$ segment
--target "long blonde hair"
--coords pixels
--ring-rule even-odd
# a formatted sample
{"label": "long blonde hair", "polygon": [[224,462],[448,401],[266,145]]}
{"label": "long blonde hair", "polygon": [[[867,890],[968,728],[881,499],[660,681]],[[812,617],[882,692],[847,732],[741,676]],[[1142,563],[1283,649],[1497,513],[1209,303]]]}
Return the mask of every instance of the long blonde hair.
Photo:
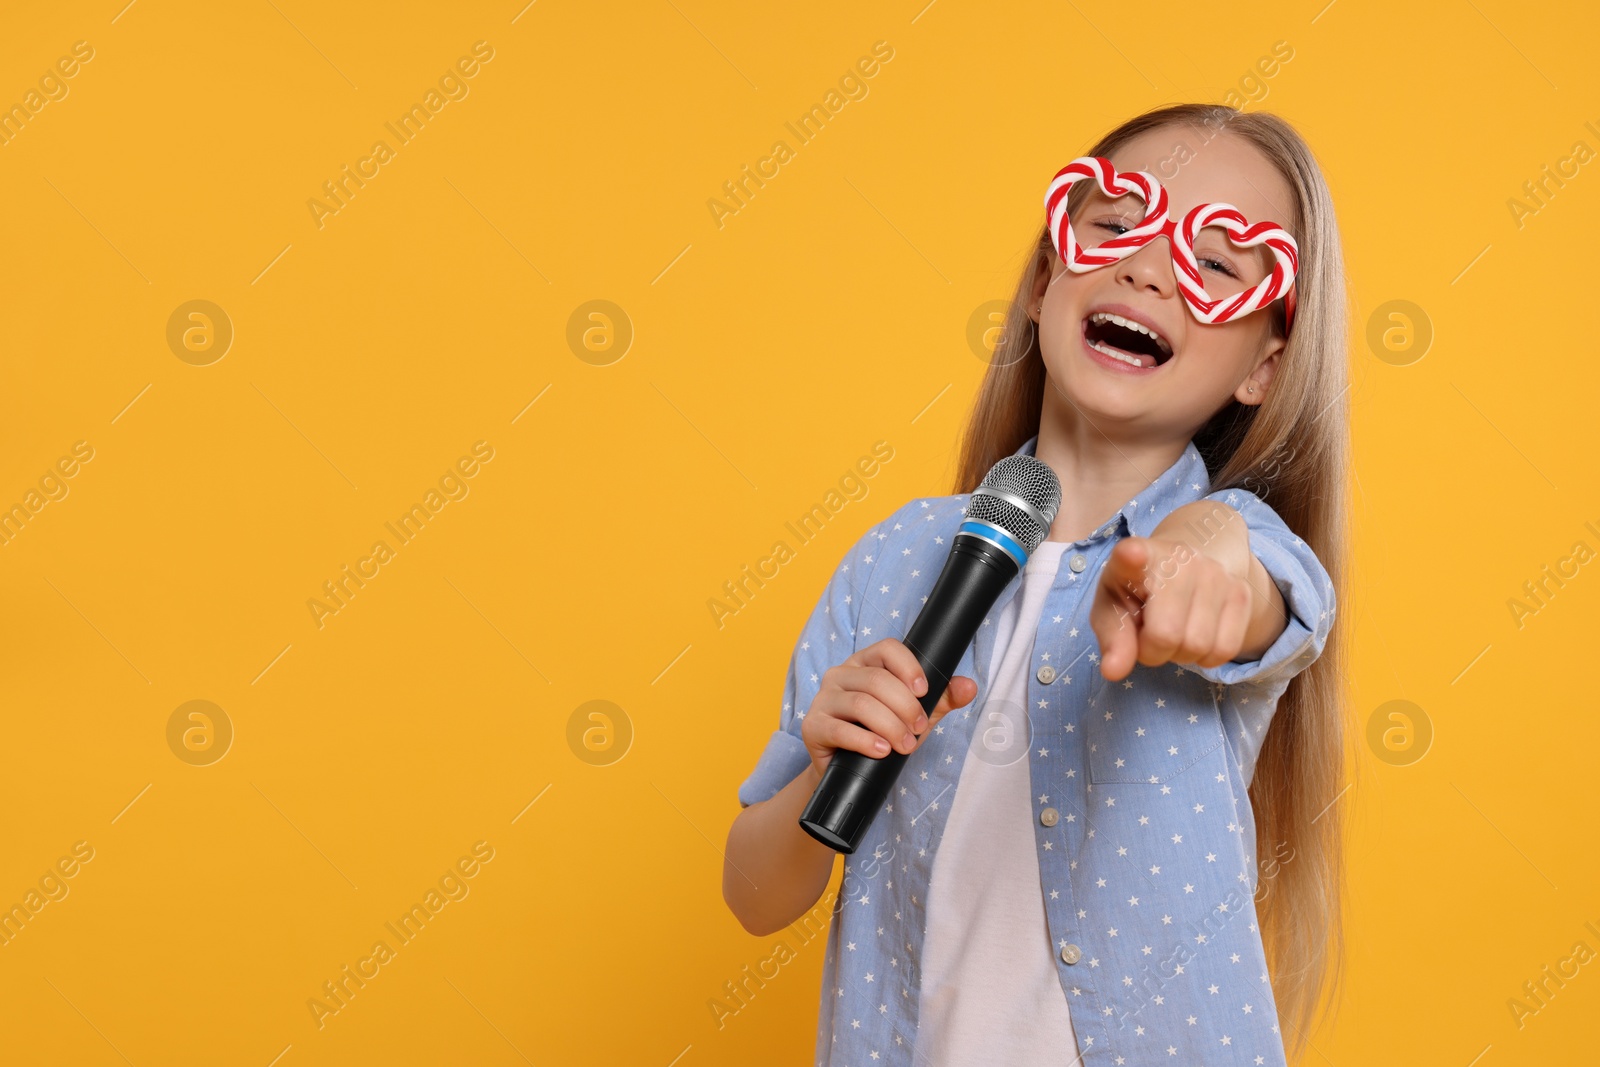
{"label": "long blonde hair", "polygon": [[[1257,828],[1258,856],[1272,856],[1275,869],[1258,881],[1257,907],[1281,1025],[1291,1061],[1302,1055],[1323,998],[1335,1005],[1343,971],[1343,851],[1347,692],[1344,687],[1348,454],[1347,365],[1348,303],[1341,245],[1330,193],[1310,148],[1286,121],[1268,112],[1245,113],[1223,105],[1181,104],[1148,111],[1109,131],[1086,155],[1106,156],[1145,131],[1175,125],[1237,135],[1260,150],[1280,171],[1294,194],[1289,219],[1279,220],[1299,244],[1294,327],[1263,403],[1247,406],[1231,398],[1193,437],[1211,476],[1212,491],[1240,486],[1259,495],[1309,545],[1335,583],[1335,619],[1321,656],[1292,679],[1277,705],[1248,789]],[[963,437],[954,493],[972,492],[996,461],[1014,452],[1039,429],[1046,374],[1029,308],[1039,274],[1048,274],[1057,255],[1044,222],[1022,273],[999,334],[1006,351],[992,359]],[[1079,182],[1069,194],[1069,210],[1076,210],[1092,182]],[[1268,312],[1281,337],[1284,316],[1281,299]]]}

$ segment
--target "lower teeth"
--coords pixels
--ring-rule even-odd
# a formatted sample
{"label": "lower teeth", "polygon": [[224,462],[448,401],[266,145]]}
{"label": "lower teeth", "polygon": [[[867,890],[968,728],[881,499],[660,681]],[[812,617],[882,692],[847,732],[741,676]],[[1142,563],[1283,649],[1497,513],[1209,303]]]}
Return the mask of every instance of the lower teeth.
{"label": "lower teeth", "polygon": [[1106,355],[1142,369],[1150,369],[1133,356],[1107,347],[1096,340],[1090,343],[1092,348]]}

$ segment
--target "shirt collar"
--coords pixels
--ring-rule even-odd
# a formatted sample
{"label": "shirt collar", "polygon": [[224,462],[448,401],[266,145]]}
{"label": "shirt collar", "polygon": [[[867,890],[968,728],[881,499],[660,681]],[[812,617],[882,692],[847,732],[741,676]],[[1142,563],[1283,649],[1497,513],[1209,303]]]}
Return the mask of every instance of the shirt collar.
{"label": "shirt collar", "polygon": [[[1124,503],[1113,518],[1097,527],[1090,539],[1115,532],[1122,536],[1150,536],[1152,530],[1175,508],[1203,497],[1210,489],[1210,478],[1204,460],[1192,439],[1186,445],[1180,457],[1140,492]],[[1034,456],[1037,440],[1037,433],[1022,444],[1014,454]]]}

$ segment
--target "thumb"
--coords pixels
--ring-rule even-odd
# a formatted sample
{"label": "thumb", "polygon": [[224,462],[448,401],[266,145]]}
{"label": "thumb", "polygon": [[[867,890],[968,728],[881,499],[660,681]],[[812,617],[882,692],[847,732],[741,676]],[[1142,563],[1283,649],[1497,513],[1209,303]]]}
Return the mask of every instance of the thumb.
{"label": "thumb", "polygon": [[1145,584],[1147,567],[1153,554],[1147,537],[1131,536],[1122,539],[1114,546],[1105,565],[1102,580],[1112,583],[1113,591],[1123,595],[1134,595],[1144,599],[1148,594]]}
{"label": "thumb", "polygon": [[955,708],[965,706],[976,696],[977,684],[975,680],[966,676],[955,676],[951,680],[934,709],[929,715],[929,723],[930,727]]}

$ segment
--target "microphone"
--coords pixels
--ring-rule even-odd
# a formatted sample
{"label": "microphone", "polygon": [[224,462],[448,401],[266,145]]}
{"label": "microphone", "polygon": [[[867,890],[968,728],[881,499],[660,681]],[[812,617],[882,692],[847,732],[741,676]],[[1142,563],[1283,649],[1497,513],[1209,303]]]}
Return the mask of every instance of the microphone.
{"label": "microphone", "polygon": [[[1000,459],[972,493],[946,561],[926,601],[903,641],[920,663],[929,687],[919,702],[927,714],[936,706],[987,613],[1048,533],[1061,504],[1061,487],[1053,469],[1033,456],[1017,454]],[[853,854],[870,823],[887,798],[909,754],[893,751],[880,758],[841,748],[835,752],[800,817],[800,826],[815,839],[841,853]]]}

